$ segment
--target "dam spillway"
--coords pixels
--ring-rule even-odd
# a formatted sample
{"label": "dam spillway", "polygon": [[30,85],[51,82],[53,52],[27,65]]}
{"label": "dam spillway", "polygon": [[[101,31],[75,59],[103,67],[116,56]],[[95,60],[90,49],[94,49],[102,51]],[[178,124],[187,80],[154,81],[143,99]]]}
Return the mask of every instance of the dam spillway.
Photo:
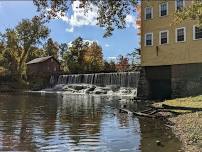
{"label": "dam spillway", "polygon": [[100,86],[114,85],[118,86],[123,87],[137,88],[140,72],[118,72],[116,73],[103,73],[85,74],[80,74],[64,75],[60,75],[58,79],[57,84],[88,84]]}

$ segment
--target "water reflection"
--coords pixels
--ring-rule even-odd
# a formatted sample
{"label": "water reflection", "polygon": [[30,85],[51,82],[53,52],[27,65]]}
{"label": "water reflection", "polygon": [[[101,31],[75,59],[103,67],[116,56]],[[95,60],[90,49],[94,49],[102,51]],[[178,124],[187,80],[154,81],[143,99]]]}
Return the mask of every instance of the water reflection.
{"label": "water reflection", "polygon": [[[0,151],[52,151],[56,150],[73,151],[92,151],[105,152],[132,151],[139,152],[137,151],[154,152],[168,149],[174,152],[179,149],[179,142],[172,136],[170,132],[162,129],[162,124],[144,119],[138,119],[124,114],[120,114],[117,109],[122,104],[127,104],[129,108],[134,110],[140,107],[132,102],[122,102],[116,99],[116,97],[112,98],[96,96],[73,95],[59,96],[50,95],[46,96],[34,95],[0,95]],[[154,142],[157,138],[167,144],[167,146],[158,148]],[[169,138],[165,137],[168,135],[172,137]],[[164,134],[163,138],[160,134]]]}

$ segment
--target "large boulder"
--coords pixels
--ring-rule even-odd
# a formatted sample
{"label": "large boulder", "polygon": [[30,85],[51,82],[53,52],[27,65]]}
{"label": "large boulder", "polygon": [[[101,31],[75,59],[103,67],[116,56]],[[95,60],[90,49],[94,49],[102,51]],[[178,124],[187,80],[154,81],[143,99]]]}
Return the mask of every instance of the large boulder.
{"label": "large boulder", "polygon": [[107,90],[105,90],[101,88],[97,88],[92,92],[95,94],[107,94]]}
{"label": "large boulder", "polygon": [[67,86],[69,87],[67,88],[69,88],[73,89],[77,91],[85,89],[87,89],[88,86],[87,85],[79,84],[71,84]]}
{"label": "large boulder", "polygon": [[85,92],[87,94],[88,94],[94,91],[96,87],[97,86],[88,86],[90,87],[86,89]]}
{"label": "large boulder", "polygon": [[112,90],[114,92],[118,91],[120,88],[120,86],[114,85],[107,85],[106,87],[110,88],[110,90]]}
{"label": "large boulder", "polygon": [[132,94],[131,89],[125,88],[121,88],[119,92],[122,94],[131,94],[131,92]]}
{"label": "large boulder", "polygon": [[53,90],[56,91],[63,91],[63,89],[65,85],[63,84],[59,84],[55,86],[54,86]]}

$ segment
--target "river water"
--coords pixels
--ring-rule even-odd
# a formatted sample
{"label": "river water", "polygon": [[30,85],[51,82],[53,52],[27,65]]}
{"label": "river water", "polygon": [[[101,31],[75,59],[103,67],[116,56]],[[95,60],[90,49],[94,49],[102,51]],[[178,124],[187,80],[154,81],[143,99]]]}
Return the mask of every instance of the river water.
{"label": "river water", "polygon": [[[27,95],[13,94],[0,94],[0,151],[57,151],[72,152],[76,151],[83,152],[150,152],[178,152],[181,146],[180,142],[175,138],[170,129],[166,128],[162,121],[143,118],[139,118],[125,114],[120,114],[117,109],[126,103],[127,107],[132,110],[138,110],[145,109],[140,105],[124,99],[120,100],[120,97],[95,96],[83,95],[51,95],[31,94]],[[157,139],[161,141],[162,145],[158,146],[156,143]]]}

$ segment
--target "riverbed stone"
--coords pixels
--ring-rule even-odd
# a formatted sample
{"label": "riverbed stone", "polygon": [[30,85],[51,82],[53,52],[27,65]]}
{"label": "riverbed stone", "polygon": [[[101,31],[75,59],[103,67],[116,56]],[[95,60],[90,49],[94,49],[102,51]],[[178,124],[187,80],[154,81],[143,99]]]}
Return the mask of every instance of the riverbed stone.
{"label": "riverbed stone", "polygon": [[110,90],[112,90],[114,92],[119,90],[120,88],[120,86],[116,85],[107,85],[106,87],[110,88]]}
{"label": "riverbed stone", "polygon": [[63,91],[63,87],[66,85],[62,84],[58,84],[60,85],[56,85],[53,89],[53,90],[58,91]]}
{"label": "riverbed stone", "polygon": [[107,94],[107,91],[103,89],[99,88],[97,88],[92,92],[95,94]]}
{"label": "riverbed stone", "polygon": [[121,88],[119,92],[122,94],[130,94],[131,92],[131,90],[126,88]]}
{"label": "riverbed stone", "polygon": [[88,94],[94,91],[96,87],[97,86],[87,86],[90,87],[85,90],[85,94]]}

